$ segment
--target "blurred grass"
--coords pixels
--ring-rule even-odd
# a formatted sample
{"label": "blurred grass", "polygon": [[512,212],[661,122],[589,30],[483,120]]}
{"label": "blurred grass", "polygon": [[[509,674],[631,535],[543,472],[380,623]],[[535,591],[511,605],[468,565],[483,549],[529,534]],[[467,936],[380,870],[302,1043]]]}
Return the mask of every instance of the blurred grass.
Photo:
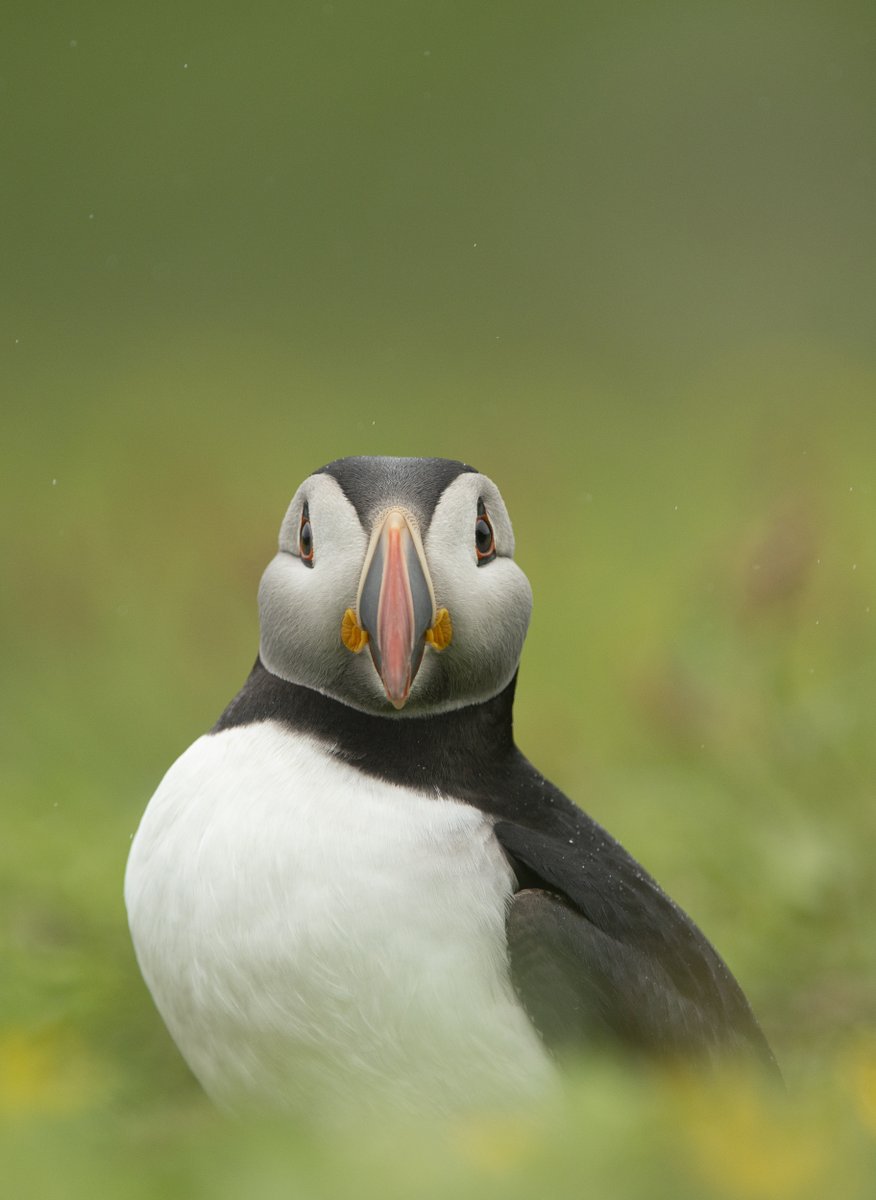
{"label": "blurred grass", "polygon": [[[143,8],[89,2],[72,9],[13,6],[0,60],[6,106],[0,358],[3,383],[3,652],[0,1060],[1,1152],[12,1195],[257,1195],[429,1194],[785,1197],[870,1196],[876,1132],[876,945],[872,937],[876,680],[874,245],[874,11],[870,5],[556,4],[548,14],[527,5],[266,5],[250,17],[228,3]],[[787,1103],[732,1080],[714,1091],[584,1063],[561,1110],[442,1127],[325,1131],[231,1124],[208,1108],[163,1030],[133,963],[120,896],[128,840],[163,770],[216,716],[245,676],[256,648],[255,589],[290,493],[313,467],[345,453],[440,454],[468,459],[500,483],[537,600],[518,693],[517,739],[542,769],[622,839],[713,938],[749,993],[790,1081]]]}

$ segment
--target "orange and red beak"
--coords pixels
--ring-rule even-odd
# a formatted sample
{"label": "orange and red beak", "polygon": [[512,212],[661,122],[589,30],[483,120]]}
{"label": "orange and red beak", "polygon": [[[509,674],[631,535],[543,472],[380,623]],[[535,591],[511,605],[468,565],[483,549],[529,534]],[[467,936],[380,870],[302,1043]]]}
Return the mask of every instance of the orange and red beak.
{"label": "orange and red beak", "polygon": [[435,621],[435,599],[420,540],[403,512],[393,509],[385,518],[373,540],[361,581],[358,600],[358,622],[369,636],[367,645],[389,701],[400,710],[407,701],[413,681],[421,664],[426,642],[426,634]]}

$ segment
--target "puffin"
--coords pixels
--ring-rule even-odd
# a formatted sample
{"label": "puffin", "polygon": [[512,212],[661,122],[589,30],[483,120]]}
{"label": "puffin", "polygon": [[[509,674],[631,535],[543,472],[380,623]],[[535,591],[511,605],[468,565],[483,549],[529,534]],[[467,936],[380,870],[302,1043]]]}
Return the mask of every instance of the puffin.
{"label": "puffin", "polygon": [[305,479],[291,501],[259,588],[260,645],[251,673],[214,725],[172,764],[149,802],[130,847],[124,889],[131,935],[142,975],[177,1047],[211,1099],[228,1110],[260,1109],[333,1119],[370,1111],[444,1114],[525,1103],[556,1092],[566,1062],[615,1053],[643,1062],[755,1062],[777,1075],[774,1056],[740,986],[698,927],[616,840],[537,770],[515,745],[512,726],[515,685],[533,599],[528,579],[514,560],[514,532],[503,500],[494,482],[463,462],[434,458],[351,457],[331,462]]}

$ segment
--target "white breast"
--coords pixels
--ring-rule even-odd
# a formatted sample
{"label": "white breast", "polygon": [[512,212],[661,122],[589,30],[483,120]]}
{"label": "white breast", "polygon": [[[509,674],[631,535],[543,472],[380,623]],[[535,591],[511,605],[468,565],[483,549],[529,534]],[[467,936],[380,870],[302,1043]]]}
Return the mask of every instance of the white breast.
{"label": "white breast", "polygon": [[269,722],[202,737],[171,767],[148,806],[132,846],[124,887],[130,923],[141,970],[175,1041],[207,1091],[220,1103],[237,1107],[250,1101],[329,1115],[365,1105],[441,1111],[518,1099],[550,1087],[554,1071],[509,982],[504,923],[514,877],[484,814],[457,801],[419,794],[367,777],[329,754],[318,742]]}

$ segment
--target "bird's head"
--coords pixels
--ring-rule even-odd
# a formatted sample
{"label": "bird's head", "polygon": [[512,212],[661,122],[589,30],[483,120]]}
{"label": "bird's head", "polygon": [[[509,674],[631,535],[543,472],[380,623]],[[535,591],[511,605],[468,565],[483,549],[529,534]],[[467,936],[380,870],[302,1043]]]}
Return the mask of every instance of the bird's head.
{"label": "bird's head", "polygon": [[440,712],[489,699],[508,685],[517,668],[532,606],[528,579],[513,560],[514,538],[506,508],[494,482],[460,462],[438,459],[363,457],[335,461],[307,478],[295,494],[281,526],[278,552],[264,573],[259,590],[262,662],[272,674],[325,694],[365,712],[389,715]]}

